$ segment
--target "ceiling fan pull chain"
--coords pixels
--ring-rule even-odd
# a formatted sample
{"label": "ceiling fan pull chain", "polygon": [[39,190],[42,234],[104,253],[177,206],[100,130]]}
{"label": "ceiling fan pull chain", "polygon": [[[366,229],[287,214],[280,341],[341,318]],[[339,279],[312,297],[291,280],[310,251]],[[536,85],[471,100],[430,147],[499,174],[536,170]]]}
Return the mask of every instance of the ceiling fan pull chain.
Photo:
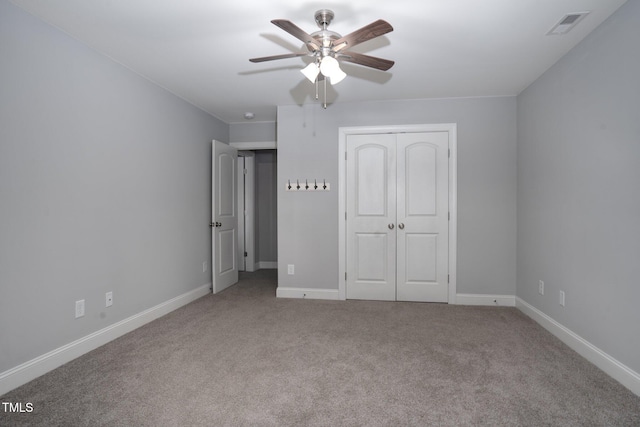
{"label": "ceiling fan pull chain", "polygon": [[324,81],[324,99],[323,106],[325,110],[327,107],[327,79],[325,76]]}

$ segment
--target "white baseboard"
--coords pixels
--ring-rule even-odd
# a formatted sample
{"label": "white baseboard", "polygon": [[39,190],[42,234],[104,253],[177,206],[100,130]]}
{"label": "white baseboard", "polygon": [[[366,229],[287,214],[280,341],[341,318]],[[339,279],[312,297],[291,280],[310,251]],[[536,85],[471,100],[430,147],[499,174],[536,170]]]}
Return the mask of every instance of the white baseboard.
{"label": "white baseboard", "polygon": [[256,264],[256,270],[261,269],[277,269],[278,267],[278,263],[276,262],[261,261],[257,263]]}
{"label": "white baseboard", "polygon": [[501,306],[516,307],[515,295],[497,295],[475,294],[456,294],[456,300],[455,304],[460,305],[471,305],[494,306]]}
{"label": "white baseboard", "polygon": [[339,293],[338,289],[318,289],[300,288],[284,287],[278,286],[276,294],[277,298],[290,298],[311,299],[334,300],[339,300]]}
{"label": "white baseboard", "polygon": [[0,396],[58,367],[111,341],[187,304],[211,292],[211,282],[193,290],[162,303],[86,336],[42,355],[4,372],[0,373]]}
{"label": "white baseboard", "polygon": [[541,311],[526,302],[520,298],[516,296],[516,307],[558,338],[575,351],[633,392],[640,397],[640,374],[634,371],[575,333]]}

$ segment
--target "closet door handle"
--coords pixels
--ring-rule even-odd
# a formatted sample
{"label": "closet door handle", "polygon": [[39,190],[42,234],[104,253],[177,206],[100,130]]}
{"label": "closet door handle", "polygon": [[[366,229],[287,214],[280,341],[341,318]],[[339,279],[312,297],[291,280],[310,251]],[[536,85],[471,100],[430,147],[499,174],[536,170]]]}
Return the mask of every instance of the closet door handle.
{"label": "closet door handle", "polygon": [[394,229],[394,224],[392,223],[391,222],[388,226],[389,229],[392,230]]}
{"label": "closet door handle", "polygon": [[398,225],[398,228],[402,230],[403,228],[404,230],[404,225],[405,224],[401,223]]}

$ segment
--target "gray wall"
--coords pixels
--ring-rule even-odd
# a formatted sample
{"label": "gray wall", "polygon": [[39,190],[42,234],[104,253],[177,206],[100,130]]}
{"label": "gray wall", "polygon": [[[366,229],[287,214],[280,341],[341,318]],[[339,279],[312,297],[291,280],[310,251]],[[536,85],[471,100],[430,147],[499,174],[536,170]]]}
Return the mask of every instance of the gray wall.
{"label": "gray wall", "polygon": [[[0,373],[86,335],[210,282],[210,272],[202,273],[202,261],[210,261],[210,158],[212,138],[228,141],[228,126],[3,0],[0,10]],[[74,320],[74,301],[86,299],[86,317]],[[114,291],[114,306],[104,309],[106,291]]]}
{"label": "gray wall", "polygon": [[[640,59],[638,47],[640,36],[640,1],[629,1],[518,97],[518,210],[517,295],[634,370],[640,373],[640,311],[637,306],[640,299]],[[566,307],[559,306],[558,295],[561,289],[566,292]],[[538,280],[545,280],[545,296],[537,294]]]}
{"label": "gray wall", "polygon": [[[435,123],[458,123],[458,250],[457,293],[515,295],[516,268],[516,97],[498,97],[433,100],[402,101],[359,104],[336,104],[324,109],[318,104],[303,106],[281,106],[278,110],[278,189],[284,188],[287,179],[304,178],[326,178],[333,187],[330,192],[314,193],[278,192],[278,236],[279,286],[338,289],[338,128],[342,126],[358,126]],[[287,275],[287,264],[295,264],[295,275]]]}
{"label": "gray wall", "polygon": [[275,150],[257,150],[255,159],[256,175],[256,207],[257,225],[256,230],[257,262],[277,262],[277,251],[278,253],[277,241],[277,154]]}
{"label": "gray wall", "polygon": [[241,123],[233,123],[229,125],[229,142],[267,142],[276,141],[276,124],[273,122],[256,122],[248,121]]}

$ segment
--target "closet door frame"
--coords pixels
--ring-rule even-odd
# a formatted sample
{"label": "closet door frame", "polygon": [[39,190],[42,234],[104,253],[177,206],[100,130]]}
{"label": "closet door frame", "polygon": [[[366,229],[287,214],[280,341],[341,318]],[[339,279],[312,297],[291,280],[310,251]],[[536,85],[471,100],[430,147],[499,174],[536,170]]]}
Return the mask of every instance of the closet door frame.
{"label": "closet door frame", "polygon": [[339,201],[338,206],[339,240],[338,254],[339,258],[339,272],[338,283],[339,299],[346,300],[346,273],[347,269],[346,260],[346,168],[347,136],[361,134],[407,133],[424,132],[449,132],[449,148],[450,152],[448,169],[449,173],[448,199],[450,216],[449,225],[448,264],[449,269],[448,298],[448,304],[456,304],[456,273],[457,241],[457,125],[453,123],[446,123],[442,124],[400,125],[377,126],[339,127],[339,138],[338,163],[339,167],[338,188]]}

